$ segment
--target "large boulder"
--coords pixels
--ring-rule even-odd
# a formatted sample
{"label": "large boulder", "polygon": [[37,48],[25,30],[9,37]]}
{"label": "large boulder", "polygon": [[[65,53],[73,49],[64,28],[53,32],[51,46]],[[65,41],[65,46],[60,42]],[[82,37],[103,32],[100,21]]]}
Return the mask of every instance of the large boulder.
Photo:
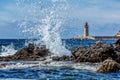
{"label": "large boulder", "polygon": [[[38,47],[35,47],[34,44],[29,44],[28,47],[22,49],[16,52],[14,55],[5,57],[0,57],[0,61],[7,61],[20,60],[25,60],[30,61],[37,60],[45,60],[45,57],[47,57],[50,52],[49,51],[46,47],[46,46],[43,45]],[[44,59],[43,59],[43,58],[44,58]]]}
{"label": "large boulder", "polygon": [[116,52],[115,54],[113,45],[101,42],[96,42],[96,43],[88,48],[83,47],[75,48],[77,49],[72,49],[72,51],[71,51],[74,58],[74,61],[77,62],[101,62],[108,58],[109,57],[116,58]]}
{"label": "large boulder", "polygon": [[36,47],[36,50],[35,48],[34,53],[38,56],[45,57],[49,55],[50,53],[48,49],[47,49],[45,45],[41,45],[40,47]]}
{"label": "large boulder", "polygon": [[120,52],[116,52],[116,56],[117,57],[113,58],[116,62],[120,63]]}
{"label": "large boulder", "polygon": [[35,48],[34,44],[31,43],[27,45],[29,46],[26,48],[28,52],[33,53]]}
{"label": "large boulder", "polygon": [[114,50],[116,54],[116,57],[113,59],[116,61],[119,63],[120,63],[120,39],[119,39],[112,45],[114,46]]}
{"label": "large boulder", "polygon": [[80,53],[85,53],[86,49],[86,47],[82,46],[80,47],[76,47],[71,50],[71,52],[73,56],[73,60],[74,60],[80,56]]}
{"label": "large boulder", "polygon": [[120,70],[120,64],[115,61],[111,59],[106,59],[98,69],[97,71],[100,72],[116,72]]}
{"label": "large boulder", "polygon": [[120,45],[116,45],[118,46],[114,46],[114,50],[117,52],[120,52]]}
{"label": "large boulder", "polygon": [[120,52],[120,39],[119,39],[113,44],[114,46],[115,51]]}
{"label": "large boulder", "polygon": [[13,55],[13,56],[16,60],[20,60],[18,59],[23,60],[39,60],[37,59],[42,60],[38,58],[42,58],[48,56],[49,52],[50,53],[48,49],[47,49],[45,45],[42,45],[38,47],[34,47],[34,45],[30,44],[27,48],[23,48],[23,49],[15,53],[17,54]]}

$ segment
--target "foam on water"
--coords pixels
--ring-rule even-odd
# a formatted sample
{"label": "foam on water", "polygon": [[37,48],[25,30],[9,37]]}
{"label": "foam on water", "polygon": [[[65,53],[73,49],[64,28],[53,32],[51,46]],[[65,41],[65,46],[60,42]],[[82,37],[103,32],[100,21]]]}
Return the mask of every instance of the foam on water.
{"label": "foam on water", "polygon": [[[120,77],[119,76],[120,76],[120,73],[118,72],[118,73],[110,73],[109,75],[108,73],[97,73],[97,72],[93,72],[93,71],[91,71],[89,67],[87,69],[90,70],[90,71],[86,71],[86,69],[85,70],[82,70],[79,68],[80,70],[77,69],[78,70],[69,67],[62,66],[65,65],[66,63],[67,65],[70,64],[69,62],[64,62],[64,64],[63,64],[63,62],[54,62],[54,63],[49,63],[49,64],[46,64],[45,62],[44,64],[46,64],[47,66],[39,66],[37,67],[36,66],[35,67],[34,66],[32,67],[30,66],[30,67],[27,67],[25,68],[25,67],[17,68],[20,65],[21,66],[21,63],[18,63],[16,64],[16,67],[14,66],[16,68],[11,68],[12,69],[8,68],[8,69],[2,69],[2,70],[0,69],[0,76],[1,77],[0,80],[2,80],[2,79],[5,80],[6,79],[6,80],[9,80],[10,79],[10,80],[17,80],[17,79],[20,80],[21,79],[22,80],[23,79],[23,80],[26,80],[27,79],[29,80],[29,79],[32,79],[32,80],[38,80],[39,79],[39,80],[47,80],[48,79],[48,80],[63,80],[63,79],[66,80],[66,79],[72,79],[72,80],[83,80],[84,79],[84,80],[119,80]],[[30,63],[28,62],[28,63],[22,63],[22,66],[23,64],[28,64],[29,65]],[[58,66],[56,66],[54,67],[54,63],[55,63],[55,65],[57,64]],[[35,61],[35,65],[37,65]],[[90,65],[88,63],[85,64]],[[48,65],[51,64],[52,66]],[[59,63],[61,66],[58,65]],[[31,64],[34,64],[33,62]],[[41,63],[43,63],[42,61]],[[14,63],[15,64],[15,63]],[[29,64],[28,64],[29,63]],[[39,63],[38,63],[39,64]],[[68,63],[68,64],[67,63]],[[62,64],[63,64],[63,65]],[[77,64],[78,65],[78,64]],[[80,64],[81,65],[81,64]],[[96,65],[96,64],[95,64]],[[11,66],[10,66],[11,67]],[[83,68],[82,68],[83,69]],[[95,69],[96,69],[96,68]]]}
{"label": "foam on water", "polygon": [[17,51],[17,49],[16,51],[13,44],[10,45],[6,46],[2,46],[0,56],[7,56],[15,54]]}
{"label": "foam on water", "polygon": [[13,78],[0,78],[0,80],[37,80],[35,79],[25,79]]}
{"label": "foam on water", "polygon": [[50,60],[52,61],[45,60],[47,61],[32,61],[18,62],[8,62],[10,63],[6,62],[4,62],[0,64],[5,64],[5,66],[0,68],[0,70],[3,69],[17,69],[35,67],[40,67],[38,68],[43,67],[54,67],[52,68],[57,67],[62,67],[76,69],[81,70],[96,71],[97,71],[97,69],[100,64],[96,63],[92,64],[88,63],[75,63],[68,61],[63,61],[65,62],[60,61],[58,62]]}
{"label": "foam on water", "polygon": [[66,61],[62,62],[63,61],[59,62],[57,62],[51,61],[53,62],[48,63],[50,62],[41,62],[40,61],[39,66],[43,67],[41,66],[48,67],[63,67],[76,69],[83,70],[96,71],[97,71],[97,69],[100,64],[99,62],[99,64],[97,63],[92,64],[88,63],[79,63],[67,62],[69,61],[65,62]]}
{"label": "foam on water", "polygon": [[52,55],[62,56],[63,55],[69,55],[69,56],[71,55],[70,51],[65,48],[66,47],[62,45],[62,43],[60,33],[60,29],[62,25],[62,24],[64,21],[65,16],[62,15],[65,15],[61,12],[63,12],[67,9],[67,5],[66,0],[35,0],[35,2],[30,0],[26,0],[28,1],[26,2],[22,0],[22,1],[19,0],[19,4],[22,5],[27,5],[23,7],[23,12],[26,12],[24,13],[28,15],[24,15],[24,22],[23,20],[20,24],[20,28],[22,28],[22,32],[24,32],[32,36],[32,38],[36,38],[39,40],[37,41],[36,42],[37,45],[43,44],[46,45],[48,49],[52,52]]}
{"label": "foam on water", "polygon": [[38,64],[31,63],[27,64],[29,63],[22,63],[19,62],[15,63],[11,63],[10,65],[10,63],[1,69],[14,69],[27,68],[38,66]]}

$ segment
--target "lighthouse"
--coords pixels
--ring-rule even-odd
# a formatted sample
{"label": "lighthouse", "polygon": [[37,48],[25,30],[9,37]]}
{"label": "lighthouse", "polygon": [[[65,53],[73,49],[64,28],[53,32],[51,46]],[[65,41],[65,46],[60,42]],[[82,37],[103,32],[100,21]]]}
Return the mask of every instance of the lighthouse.
{"label": "lighthouse", "polygon": [[88,37],[89,35],[89,27],[87,21],[84,26],[84,37]]}

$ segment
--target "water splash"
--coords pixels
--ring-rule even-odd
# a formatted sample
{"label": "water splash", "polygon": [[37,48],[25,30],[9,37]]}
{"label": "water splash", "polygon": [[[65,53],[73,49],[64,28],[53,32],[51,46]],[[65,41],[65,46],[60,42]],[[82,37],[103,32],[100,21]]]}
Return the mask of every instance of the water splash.
{"label": "water splash", "polygon": [[0,56],[5,56],[14,55],[17,51],[17,49],[16,51],[13,44],[11,44],[7,46],[2,46]]}
{"label": "water splash", "polygon": [[60,35],[60,29],[64,20],[65,16],[65,12],[67,8],[67,4],[66,0],[33,0],[35,1],[29,0],[18,0],[18,5],[22,6],[22,11],[24,15],[23,14],[24,22],[23,20],[20,24],[20,28],[24,29],[22,31],[22,32],[27,33],[31,36],[33,37],[31,38],[36,38],[39,40],[35,43],[38,45],[42,44],[46,45],[49,50],[50,48],[50,52],[51,51],[53,55],[58,56],[67,55],[71,55],[70,51],[67,50],[62,44],[61,38]]}

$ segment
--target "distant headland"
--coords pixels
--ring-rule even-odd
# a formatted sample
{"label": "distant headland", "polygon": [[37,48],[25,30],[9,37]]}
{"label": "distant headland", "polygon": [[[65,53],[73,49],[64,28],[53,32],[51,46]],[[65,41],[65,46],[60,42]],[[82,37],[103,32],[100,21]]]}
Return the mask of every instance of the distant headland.
{"label": "distant headland", "polygon": [[97,40],[115,40],[120,39],[120,30],[117,32],[115,36],[90,36],[89,33],[89,26],[87,21],[84,26],[84,35],[82,36],[78,36],[73,38],[73,39],[82,40],[90,40],[88,39]]}

